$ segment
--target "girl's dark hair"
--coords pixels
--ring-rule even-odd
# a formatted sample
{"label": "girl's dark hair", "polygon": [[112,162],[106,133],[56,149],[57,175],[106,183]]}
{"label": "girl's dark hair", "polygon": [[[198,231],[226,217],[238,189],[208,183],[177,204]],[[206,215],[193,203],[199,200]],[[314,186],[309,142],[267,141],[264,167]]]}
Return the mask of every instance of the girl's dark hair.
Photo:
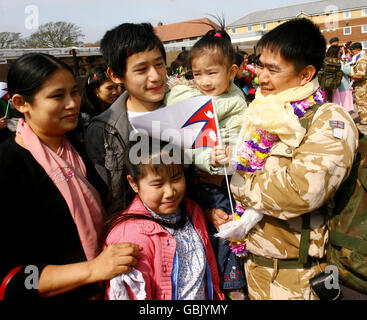
{"label": "girl's dark hair", "polygon": [[333,45],[329,47],[327,51],[325,56],[328,57],[335,58],[339,58],[340,48],[341,47],[337,45]]}
{"label": "girl's dark hair", "polygon": [[97,115],[100,111],[100,103],[95,93],[96,89],[100,87],[105,82],[111,80],[107,74],[107,66],[98,66],[91,69],[91,71],[88,76],[84,82],[83,89],[81,107],[81,111],[85,112],[92,115]]}
{"label": "girl's dark hair", "polygon": [[120,77],[124,77],[128,57],[134,54],[148,50],[152,50],[158,48],[166,63],[166,53],[162,42],[154,32],[153,26],[149,23],[142,23],[138,24],[130,23],[124,23],[106,32],[101,42],[100,49],[107,64],[115,74]]}
{"label": "girl's dark hair", "polygon": [[202,55],[204,50],[205,51],[214,55],[220,64],[224,64],[228,66],[232,66],[235,62],[235,52],[232,45],[230,36],[228,34],[225,30],[224,20],[222,21],[218,20],[220,24],[220,29],[214,29],[210,30],[199,40],[193,46],[190,51],[189,58],[189,64],[191,69],[192,61],[193,59]]}
{"label": "girl's dark hair", "polygon": [[267,33],[261,38],[257,45],[261,50],[265,48],[271,51],[279,51],[281,56],[292,63],[296,72],[299,72],[308,65],[312,65],[316,68],[315,78],[323,64],[326,48],[326,41],[319,28],[311,20],[304,18],[298,18],[286,22],[278,26]]}
{"label": "girl's dark hair", "polygon": [[[124,195],[120,202],[119,206],[107,221],[105,225],[105,237],[118,224],[124,221],[132,218],[137,219],[150,220],[158,223],[163,226],[177,229],[182,227],[186,221],[186,214],[184,209],[179,223],[173,224],[160,220],[158,220],[150,216],[138,215],[133,212],[126,212],[136,195],[127,181],[127,176],[130,175],[133,181],[138,183],[140,179],[144,178],[148,172],[153,172],[157,174],[167,174],[172,176],[179,172],[183,173],[183,153],[180,147],[146,136],[141,136],[141,140],[134,142],[130,142],[128,147],[124,154],[123,163],[122,178],[124,182]],[[169,160],[174,160],[170,164]]]}
{"label": "girl's dark hair", "polygon": [[67,69],[73,76],[73,72],[70,66],[54,56],[42,53],[31,53],[23,55],[13,62],[8,72],[7,79],[8,89],[11,98],[15,94],[20,94],[27,103],[32,103],[35,95],[40,89],[45,80],[55,71],[61,69]]}

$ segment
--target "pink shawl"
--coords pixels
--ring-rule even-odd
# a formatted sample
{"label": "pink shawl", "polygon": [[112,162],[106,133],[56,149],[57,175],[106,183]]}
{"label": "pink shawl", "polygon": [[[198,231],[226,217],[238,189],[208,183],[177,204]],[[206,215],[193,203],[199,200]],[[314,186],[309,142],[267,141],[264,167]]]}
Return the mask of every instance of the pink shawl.
{"label": "pink shawl", "polygon": [[103,206],[99,194],[94,188],[86,179],[86,168],[81,158],[65,136],[61,144],[56,153],[48,147],[42,143],[38,137],[24,120],[20,119],[17,126],[16,134],[22,138],[25,145],[32,155],[47,173],[66,201],[77,228],[80,239],[86,256],[88,260],[93,259],[98,253],[98,242],[103,222]]}

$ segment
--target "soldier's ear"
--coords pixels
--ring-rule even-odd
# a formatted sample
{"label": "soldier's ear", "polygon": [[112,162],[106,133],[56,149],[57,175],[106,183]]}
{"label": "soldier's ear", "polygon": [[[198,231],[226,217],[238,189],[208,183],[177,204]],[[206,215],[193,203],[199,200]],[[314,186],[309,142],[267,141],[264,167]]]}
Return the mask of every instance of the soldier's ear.
{"label": "soldier's ear", "polygon": [[300,85],[302,86],[312,81],[315,74],[316,74],[316,70],[314,66],[312,65],[307,65],[306,67],[302,69],[299,75],[300,77]]}

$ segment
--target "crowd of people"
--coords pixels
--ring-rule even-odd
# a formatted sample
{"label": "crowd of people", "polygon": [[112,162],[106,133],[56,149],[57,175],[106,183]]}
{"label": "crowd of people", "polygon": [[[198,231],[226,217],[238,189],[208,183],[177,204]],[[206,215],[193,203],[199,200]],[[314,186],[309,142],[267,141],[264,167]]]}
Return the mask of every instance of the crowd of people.
{"label": "crowd of people", "polygon": [[[350,174],[357,155],[358,141],[367,131],[367,57],[359,42],[345,48],[333,43],[328,50],[325,38],[315,24],[301,17],[284,23],[262,36],[257,46],[260,55],[236,52],[224,27],[208,31],[189,51],[184,51],[171,66],[171,75],[167,75],[165,48],[149,23],[124,23],[106,32],[101,42],[101,51],[107,66],[92,69],[83,87],[79,89],[71,68],[59,59],[43,53],[24,54],[12,64],[7,77],[8,100],[20,115],[14,131],[4,137],[0,147],[0,199],[7,209],[2,211],[3,230],[0,234],[0,300],[24,299],[195,300],[316,300],[324,297],[311,283],[327,269],[329,233],[325,209]],[[201,95],[211,96],[214,103],[222,145],[185,149],[159,139],[142,135],[132,123],[132,119]],[[343,76],[340,86],[334,90],[330,102],[318,80],[318,74],[324,64],[325,55],[341,62]],[[367,299],[367,289],[360,291],[341,285],[345,299]],[[171,162],[164,161],[177,152],[181,161]],[[8,113],[0,117],[0,130],[4,129]],[[350,115],[354,111],[359,112],[357,121]]]}

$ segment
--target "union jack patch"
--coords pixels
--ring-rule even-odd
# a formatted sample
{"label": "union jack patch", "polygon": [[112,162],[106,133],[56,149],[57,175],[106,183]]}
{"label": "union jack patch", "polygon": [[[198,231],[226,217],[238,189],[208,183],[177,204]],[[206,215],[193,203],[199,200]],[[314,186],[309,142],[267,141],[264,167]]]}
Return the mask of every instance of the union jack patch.
{"label": "union jack patch", "polygon": [[329,121],[330,127],[344,129],[344,123],[343,121],[339,121],[333,120],[334,121]]}

